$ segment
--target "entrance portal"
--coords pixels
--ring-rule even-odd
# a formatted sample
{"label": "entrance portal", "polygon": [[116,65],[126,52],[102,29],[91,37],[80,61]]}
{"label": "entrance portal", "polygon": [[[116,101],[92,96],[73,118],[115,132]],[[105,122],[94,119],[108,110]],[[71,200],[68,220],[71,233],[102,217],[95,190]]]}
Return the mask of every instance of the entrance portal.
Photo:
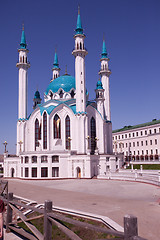
{"label": "entrance portal", "polygon": [[81,171],[80,167],[77,167],[77,178],[81,178]]}
{"label": "entrance portal", "polygon": [[15,172],[14,168],[11,168],[11,175],[12,179],[14,176],[14,172]]}

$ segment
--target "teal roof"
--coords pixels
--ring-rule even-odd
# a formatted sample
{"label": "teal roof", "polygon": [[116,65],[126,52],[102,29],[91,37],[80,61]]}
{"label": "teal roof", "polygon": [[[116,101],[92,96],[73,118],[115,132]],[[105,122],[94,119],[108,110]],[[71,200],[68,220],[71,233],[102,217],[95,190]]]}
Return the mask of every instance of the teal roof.
{"label": "teal roof", "polygon": [[158,120],[154,119],[150,122],[145,123],[132,126],[131,125],[127,126],[124,126],[123,128],[111,131],[113,132],[113,133],[126,131],[129,130],[140,128],[149,126],[159,124],[160,122],[160,120]]}
{"label": "teal roof", "polygon": [[38,90],[35,92],[34,99],[40,99],[40,94]]}
{"label": "teal roof", "polygon": [[73,89],[77,88],[75,86],[75,78],[72,76],[68,75],[65,75],[61,76],[53,80],[48,86],[45,93],[47,95],[50,90],[54,93],[58,92],[59,89],[63,89],[65,93],[66,92],[70,92],[70,91],[73,87]]}
{"label": "teal roof", "polygon": [[105,41],[104,39],[103,42],[102,49],[101,58],[107,58],[107,53]]}
{"label": "teal roof", "polygon": [[54,62],[53,64],[54,68],[59,68],[58,57],[56,52],[55,51]]}
{"label": "teal roof", "polygon": [[103,86],[101,81],[100,80],[97,82],[97,86],[96,89],[103,89]]}
{"label": "teal roof", "polygon": [[81,20],[80,13],[78,10],[77,24],[75,32],[76,30],[76,34],[83,34],[83,30]]}
{"label": "teal roof", "polygon": [[25,33],[23,28],[21,38],[20,49],[26,49],[27,43],[26,45]]}

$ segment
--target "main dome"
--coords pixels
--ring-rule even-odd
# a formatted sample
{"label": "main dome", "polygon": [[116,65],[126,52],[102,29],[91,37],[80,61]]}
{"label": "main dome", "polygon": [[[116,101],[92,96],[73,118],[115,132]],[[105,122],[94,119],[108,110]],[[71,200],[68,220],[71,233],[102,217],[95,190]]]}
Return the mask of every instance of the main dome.
{"label": "main dome", "polygon": [[66,75],[61,76],[53,80],[48,86],[45,93],[46,95],[50,92],[48,91],[52,91],[54,93],[58,92],[59,89],[63,89],[65,93],[66,92],[70,92],[71,89],[75,89],[75,78],[72,76],[66,74]]}

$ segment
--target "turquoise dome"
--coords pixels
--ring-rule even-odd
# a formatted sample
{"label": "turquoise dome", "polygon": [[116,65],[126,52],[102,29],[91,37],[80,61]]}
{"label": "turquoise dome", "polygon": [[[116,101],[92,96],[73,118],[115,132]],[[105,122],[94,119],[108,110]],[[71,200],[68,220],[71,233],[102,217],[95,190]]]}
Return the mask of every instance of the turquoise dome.
{"label": "turquoise dome", "polygon": [[75,78],[72,76],[68,75],[65,75],[61,76],[53,80],[48,86],[45,93],[47,95],[50,90],[54,93],[58,92],[58,91],[60,88],[64,90],[64,92],[70,92],[70,91],[73,87],[74,89],[76,88],[75,85]]}
{"label": "turquoise dome", "polygon": [[40,94],[38,90],[35,92],[34,99],[40,99]]}

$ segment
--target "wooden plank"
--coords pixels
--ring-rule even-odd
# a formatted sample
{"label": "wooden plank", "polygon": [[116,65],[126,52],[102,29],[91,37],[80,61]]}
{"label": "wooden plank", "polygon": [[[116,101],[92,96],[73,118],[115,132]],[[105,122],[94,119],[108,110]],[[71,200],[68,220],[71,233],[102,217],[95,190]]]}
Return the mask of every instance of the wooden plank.
{"label": "wooden plank", "polygon": [[[34,216],[36,217],[27,218],[26,221],[30,221],[38,219],[44,217],[43,213],[42,215]],[[13,222],[15,223],[21,223],[23,221],[21,220],[17,221]]]}
{"label": "wooden plank", "polygon": [[57,213],[49,213],[48,216],[49,216],[55,219],[55,220],[57,219],[71,224],[79,226],[83,228],[93,230],[93,231],[106,233],[114,236],[124,237],[124,233],[122,232],[117,231],[101,227],[98,227],[94,225],[83,222],[81,222],[77,220],[72,219],[65,216],[63,216]]}
{"label": "wooden plank", "polygon": [[9,204],[11,207],[19,216],[29,229],[34,233],[36,237],[38,237],[39,240],[43,240],[44,239],[43,236],[34,225],[28,222],[27,221],[27,217],[23,215],[23,213],[16,208],[16,207],[11,204]]}
{"label": "wooden plank", "polygon": [[52,218],[50,217],[48,217],[60,230],[64,233],[72,240],[83,240],[72,231],[65,226],[60,223]]}
{"label": "wooden plank", "polygon": [[24,230],[25,229],[14,227],[16,226],[9,226],[10,229],[24,237],[30,240],[37,240],[37,238]]}

